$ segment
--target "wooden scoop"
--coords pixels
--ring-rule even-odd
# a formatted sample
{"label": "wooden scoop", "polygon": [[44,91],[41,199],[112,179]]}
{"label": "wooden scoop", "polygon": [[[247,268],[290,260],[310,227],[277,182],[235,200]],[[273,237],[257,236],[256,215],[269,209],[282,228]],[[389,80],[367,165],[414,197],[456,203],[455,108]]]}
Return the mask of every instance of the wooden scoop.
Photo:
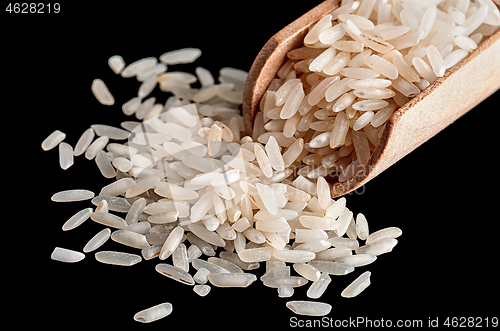
{"label": "wooden scoop", "polygon": [[[444,76],[439,78],[418,95],[396,111],[388,121],[379,142],[368,161],[354,177],[342,183],[338,182],[331,185],[332,198],[341,196],[363,185],[446,127],[500,88],[500,31],[497,31],[465,58],[447,71]],[[340,0],[326,0],[275,34],[264,46],[257,56],[250,70],[245,86],[243,98],[243,113],[246,132],[251,135],[255,116],[259,109],[260,100],[272,80],[286,59],[286,54],[291,50],[301,46],[309,27],[340,5]]]}

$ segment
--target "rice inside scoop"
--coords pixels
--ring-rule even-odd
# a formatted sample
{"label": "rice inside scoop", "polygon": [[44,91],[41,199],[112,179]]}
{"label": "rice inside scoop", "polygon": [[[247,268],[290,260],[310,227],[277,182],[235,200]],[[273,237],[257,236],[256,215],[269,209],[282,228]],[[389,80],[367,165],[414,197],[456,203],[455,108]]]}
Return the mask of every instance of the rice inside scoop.
{"label": "rice inside scoop", "polygon": [[[265,93],[261,105],[261,114],[255,117],[263,120],[264,131],[254,130],[253,140],[260,141],[269,135],[286,134],[287,138],[303,139],[305,151],[294,162],[297,169],[309,155],[317,155],[322,161],[303,172],[303,177],[315,182],[319,170],[332,181],[343,182],[353,177],[369,160],[392,113],[426,88],[449,69],[465,57],[500,26],[500,14],[497,6],[490,0],[419,2],[398,2],[389,0],[379,4],[368,0],[357,2],[342,2],[341,6],[324,17],[309,29],[300,47],[289,51],[288,57]],[[296,121],[296,129],[291,135],[284,129]],[[281,126],[271,125],[280,121]],[[306,100],[298,104],[296,100]],[[333,162],[332,153],[336,155]]]}

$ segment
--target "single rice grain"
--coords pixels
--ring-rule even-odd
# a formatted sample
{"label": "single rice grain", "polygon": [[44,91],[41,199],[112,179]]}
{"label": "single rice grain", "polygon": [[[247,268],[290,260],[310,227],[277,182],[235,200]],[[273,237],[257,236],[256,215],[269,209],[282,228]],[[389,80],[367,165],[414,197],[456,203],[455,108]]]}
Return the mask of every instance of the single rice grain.
{"label": "single rice grain", "polygon": [[56,247],[53,251],[51,255],[51,259],[53,260],[70,263],[78,262],[84,259],[85,255],[82,253],[64,248]]}
{"label": "single rice grain", "polygon": [[58,130],[56,130],[53,132],[43,141],[41,146],[44,151],[47,151],[55,147],[62,141],[65,139],[66,135],[62,132]]}
{"label": "single rice grain", "polygon": [[105,84],[101,79],[95,79],[92,84],[91,89],[94,95],[99,102],[104,105],[109,105],[107,106],[113,105],[115,101],[112,95]]}
{"label": "single rice grain", "polygon": [[111,230],[108,228],[106,228],[97,233],[96,235],[89,240],[83,249],[83,253],[87,253],[95,250],[101,246],[110,238],[111,234]]}
{"label": "single rice grain", "polygon": [[81,189],[77,189],[75,190],[71,190],[61,191],[54,194],[51,198],[52,201],[59,202],[66,202],[81,201],[91,199],[94,197],[94,193],[88,190]]}
{"label": "single rice grain", "polygon": [[370,280],[371,272],[367,271],[362,274],[342,291],[341,296],[346,298],[350,298],[354,297],[358,295],[367,288],[370,284]]}
{"label": "single rice grain", "polygon": [[332,308],[332,306],[326,303],[319,302],[313,301],[289,301],[285,304],[291,311],[298,315],[315,316],[324,316],[329,314]]}
{"label": "single rice grain", "polygon": [[59,145],[59,161],[60,167],[64,170],[68,169],[70,167],[74,164],[73,149],[70,145],[62,141]]}
{"label": "single rice grain", "polygon": [[139,312],[134,315],[134,320],[143,323],[149,323],[158,320],[167,316],[171,314],[172,310],[172,303],[163,303],[158,305],[148,308]]}
{"label": "single rice grain", "polygon": [[173,65],[173,64],[190,63],[195,61],[201,54],[201,50],[194,48],[184,48],[178,50],[167,52],[161,55],[159,58],[163,63]]}

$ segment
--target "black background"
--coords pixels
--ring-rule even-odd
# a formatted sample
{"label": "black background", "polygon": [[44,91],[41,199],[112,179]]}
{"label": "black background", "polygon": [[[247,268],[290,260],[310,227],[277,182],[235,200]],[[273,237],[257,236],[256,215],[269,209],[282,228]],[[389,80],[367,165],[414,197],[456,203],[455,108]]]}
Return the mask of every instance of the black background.
{"label": "black background", "polygon": [[[216,77],[220,68],[227,66],[248,70],[259,50],[272,35],[320,1],[296,3],[283,11],[267,1],[237,2],[162,2],[115,2],[115,7],[89,2],[62,3],[60,14],[8,14],[1,7],[2,75],[4,170],[4,251],[7,258],[3,270],[11,277],[3,288],[5,293],[14,293],[7,305],[12,314],[23,310],[19,322],[53,326],[57,329],[69,326],[139,326],[132,318],[136,312],[162,302],[171,302],[174,308],[171,316],[150,325],[160,327],[288,327],[292,314],[285,306],[286,299],[278,297],[276,291],[257,282],[246,289],[224,289],[214,287],[207,297],[199,297],[189,288],[164,277],[153,270],[158,261],[144,261],[133,267],[110,266],[96,262],[92,252],[80,263],[68,264],[50,260],[50,255],[55,246],[81,251],[86,242],[104,227],[89,220],[77,229],[63,233],[61,225],[76,212],[91,205],[89,201],[68,204],[51,202],[50,196],[59,190],[82,188],[97,192],[111,181],[101,176],[94,162],[79,156],[72,167],[65,171],[59,168],[57,148],[44,153],[39,145],[55,128],[67,133],[66,142],[74,146],[80,135],[92,124],[118,125],[124,120],[135,120],[122,114],[121,105],[135,95],[140,83],[133,78],[125,79],[110,70],[106,62],[111,55],[120,54],[127,64],[144,57],[155,56],[183,47],[199,47],[204,53],[193,65],[170,66],[169,70],[193,72],[198,65],[207,68]],[[498,116],[500,96],[498,92],[349,197],[347,205],[356,214],[360,211],[367,216],[371,232],[389,226],[401,227],[403,234],[393,252],[379,257],[377,261],[346,276],[334,277],[327,291],[319,300],[330,303],[334,308],[329,316],[335,320],[362,317],[374,319],[422,319],[425,326],[429,318],[453,316],[498,317],[498,235],[496,158],[498,125],[490,125]],[[366,269],[372,272],[372,285],[358,297],[350,299],[340,298],[340,292]],[[99,105],[89,89],[94,78],[104,79],[115,99],[115,106]],[[102,249],[138,252],[109,240]],[[291,300],[307,300],[305,286],[297,289]],[[157,102],[163,102],[167,99],[156,89]],[[260,278],[264,267],[255,272]]]}

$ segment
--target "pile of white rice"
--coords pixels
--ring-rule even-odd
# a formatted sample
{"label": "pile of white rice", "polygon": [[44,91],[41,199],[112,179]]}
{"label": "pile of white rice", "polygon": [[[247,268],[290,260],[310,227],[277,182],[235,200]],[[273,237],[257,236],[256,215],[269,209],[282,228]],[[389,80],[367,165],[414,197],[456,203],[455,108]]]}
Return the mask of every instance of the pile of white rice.
{"label": "pile of white rice", "polygon": [[[347,208],[345,198],[331,199],[329,185],[325,178],[330,168],[323,163],[327,159],[334,166],[347,157],[357,159],[357,133],[369,139],[368,146],[374,145],[367,131],[376,115],[388,106],[360,112],[375,114],[360,132],[353,127],[362,117],[356,104],[372,107],[378,102],[396,103],[402,92],[393,83],[399,80],[411,88],[412,82],[404,77],[395,63],[396,77],[388,80],[379,78],[381,68],[361,68],[369,59],[381,52],[365,49],[356,38],[368,33],[344,33],[355,26],[362,32],[375,30],[367,22],[377,22],[385,9],[387,28],[395,26],[391,22],[405,10],[404,6],[386,11],[391,1],[373,7],[376,1],[357,2],[345,3],[312,28],[306,39],[308,46],[290,53],[292,60],[286,63],[267,93],[263,109],[254,131],[254,137],[244,136],[242,119],[239,109],[247,73],[233,68],[221,68],[217,82],[207,69],[198,66],[194,74],[171,70],[176,64],[192,62],[202,54],[199,49],[191,48],[168,52],[159,57],[142,59],[126,66],[121,56],[111,56],[108,64],[114,72],[124,77],[136,77],[141,83],[138,94],[120,107],[125,115],[136,117],[137,121],[123,122],[119,128],[101,124],[90,125],[74,147],[64,142],[65,134],[57,129],[43,141],[42,148],[48,151],[58,146],[61,169],[68,169],[73,165],[75,156],[83,155],[96,164],[105,179],[98,195],[86,189],[70,187],[51,196],[54,202],[90,200],[94,206],[79,211],[62,225],[64,231],[72,230],[90,218],[106,227],[96,234],[89,234],[89,241],[64,248],[56,247],[51,256],[54,261],[79,262],[90,252],[101,263],[125,266],[155,262],[154,268],[160,274],[190,287],[200,296],[208,296],[212,287],[247,287],[258,279],[252,272],[265,262],[266,273],[259,280],[266,286],[276,289],[281,298],[293,297],[295,287],[307,286],[307,300],[288,301],[285,306],[298,315],[324,316],[330,312],[331,304],[314,301],[324,296],[333,276],[356,274],[353,283],[338,292],[345,298],[357,296],[370,285],[370,272],[363,269],[380,255],[392,251],[402,231],[394,226],[370,233],[366,217]],[[333,127],[339,116],[348,117],[355,110],[340,148],[332,152],[330,145],[314,147],[320,136],[333,128],[298,130],[303,118],[309,117],[308,124],[329,125],[327,118],[339,100],[326,101],[333,85],[344,81],[343,93],[336,92],[338,100],[351,93],[352,102],[334,114]],[[354,58],[332,75],[323,72],[336,56],[352,53],[323,45],[321,40],[331,28],[344,31],[333,45],[348,45],[360,48],[357,67],[353,65]],[[156,303],[133,316],[137,322],[152,322],[172,313],[172,303]],[[96,79],[90,87],[98,101],[112,107],[116,101],[102,80]],[[494,20],[499,11],[491,10],[487,2],[472,3],[468,2],[463,26],[475,12],[487,11],[485,19]],[[461,25],[455,21],[438,21],[440,10],[435,18],[422,42],[443,32],[443,25]],[[105,243],[109,238],[118,243],[137,249],[137,254],[106,250]],[[171,94],[165,104],[159,104],[150,94],[157,88]],[[410,8],[424,7],[419,21],[436,3],[411,2]],[[372,96],[376,93],[394,94],[390,100],[360,97],[360,90]],[[351,78],[347,69],[358,69],[374,78]],[[398,56],[397,51],[390,51],[373,59],[378,63],[390,54],[393,62]],[[334,55],[320,67],[315,67],[325,52]],[[346,17],[345,24],[332,26],[331,18]],[[319,94],[314,91],[328,78],[332,82]],[[321,165],[295,174],[294,170],[304,162],[306,167]],[[464,0],[446,2],[446,6],[464,7]],[[427,59],[412,45],[414,58]],[[477,30],[486,24],[479,25],[469,33],[487,35]],[[320,98],[314,105],[306,106],[311,98]],[[277,129],[264,132],[264,123]],[[402,60],[412,53],[405,49]],[[301,106],[310,108],[303,115]],[[363,11],[370,20],[361,19]],[[453,47],[443,59],[455,52]],[[201,88],[191,87],[198,81]],[[322,154],[327,146],[331,153]]]}
{"label": "pile of white rice", "polygon": [[[137,96],[122,105],[123,112],[140,120],[123,122],[120,128],[95,123],[82,134],[74,148],[63,141],[67,135],[57,129],[43,141],[42,148],[47,151],[58,146],[61,169],[67,169],[73,165],[75,156],[83,155],[90,160],[94,159],[104,178],[102,189],[97,196],[89,190],[72,188],[53,194],[52,201],[59,202],[90,200],[95,207],[79,211],[62,225],[64,232],[76,228],[89,218],[105,226],[103,230],[89,237],[89,241],[79,246],[53,249],[52,260],[76,263],[93,251],[97,261],[111,265],[131,266],[146,260],[160,259],[155,268],[158,273],[189,286],[200,296],[206,296],[213,287],[247,287],[258,279],[251,271],[266,263],[266,273],[260,279],[266,286],[277,289],[279,297],[290,298],[298,286],[310,286],[306,294],[311,300],[321,297],[331,281],[330,275],[346,275],[376,260],[377,256],[391,251],[402,231],[397,228],[388,228],[369,234],[367,219],[361,214],[355,215],[346,206],[346,199],[331,200],[329,184],[321,175],[314,183],[301,176],[294,178],[292,165],[304,149],[300,139],[286,148],[271,135],[263,145],[242,134],[243,123],[239,110],[246,73],[234,68],[221,68],[217,84],[208,70],[198,67],[195,75],[176,71],[166,71],[166,66],[193,60],[202,53],[196,49],[185,49],[161,55],[159,64],[155,58],[142,59],[125,67],[122,58],[114,55],[109,61],[111,69],[125,77],[135,77],[142,82]],[[297,314],[321,316],[330,313],[331,304],[305,300],[288,302],[287,307]],[[134,319],[141,322],[150,322],[166,316],[172,312],[172,303],[166,302],[136,313]],[[340,293],[344,297],[355,297],[370,284],[370,272],[365,271]],[[103,81],[96,79],[92,85],[93,94],[103,105],[113,105],[113,98]],[[116,242],[140,250],[136,254],[106,250],[103,246],[109,238]],[[149,94],[159,85],[161,90],[172,94],[165,104],[158,104]],[[190,87],[198,80],[202,88]]]}
{"label": "pile of white rice", "polygon": [[494,33],[500,27],[500,14],[497,6],[490,0],[434,0],[412,1],[374,0],[352,1],[341,1],[341,6],[317,22],[306,35],[302,47],[292,50],[262,99],[260,112],[256,114],[253,139],[263,143],[271,134],[286,143],[292,139],[303,139],[304,151],[295,162],[296,167],[304,166],[297,173],[313,181],[319,176],[328,176],[333,181],[344,182],[351,178],[367,163],[379,140],[387,122],[396,109],[405,104],[468,55],[488,36]]}

